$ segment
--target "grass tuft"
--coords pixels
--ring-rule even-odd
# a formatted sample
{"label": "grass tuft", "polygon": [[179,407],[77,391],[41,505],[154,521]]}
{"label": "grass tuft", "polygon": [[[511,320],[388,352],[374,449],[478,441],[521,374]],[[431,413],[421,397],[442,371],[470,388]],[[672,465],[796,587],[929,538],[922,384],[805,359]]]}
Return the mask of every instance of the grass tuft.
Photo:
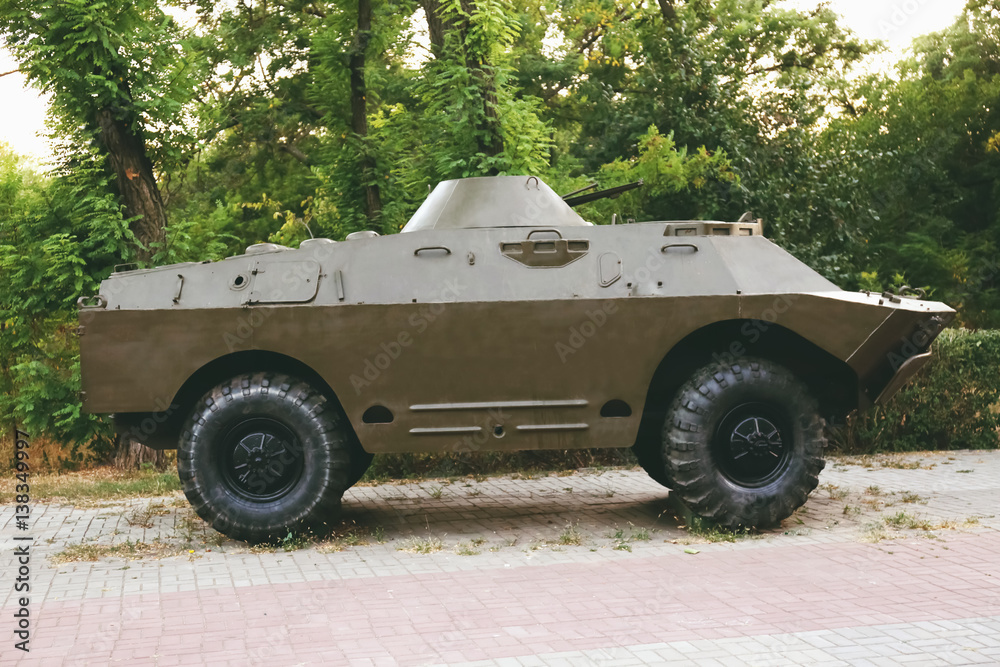
{"label": "grass tuft", "polygon": [[396,550],[421,554],[429,554],[443,550],[443,541],[436,537],[431,537],[427,538],[412,538],[403,542]]}
{"label": "grass tuft", "polygon": [[55,565],[73,562],[98,561],[104,558],[118,558],[128,560],[136,560],[151,557],[159,558],[179,555],[187,551],[179,545],[156,541],[149,543],[138,541],[128,540],[113,544],[102,544],[91,542],[84,542],[73,544],[68,544],[65,549],[50,557],[50,561]]}
{"label": "grass tuft", "polygon": [[558,540],[560,544],[578,546],[582,544],[584,540],[584,537],[575,524],[569,523],[559,536]]}
{"label": "grass tuft", "polygon": [[[154,470],[123,471],[110,467],[102,467],[84,471],[54,474],[33,474],[31,478],[31,493],[33,502],[64,502],[81,506],[94,506],[104,501],[125,500],[171,495],[180,491],[182,487],[176,471],[159,472]],[[16,480],[13,475],[0,477],[0,504],[12,504],[14,499]]]}

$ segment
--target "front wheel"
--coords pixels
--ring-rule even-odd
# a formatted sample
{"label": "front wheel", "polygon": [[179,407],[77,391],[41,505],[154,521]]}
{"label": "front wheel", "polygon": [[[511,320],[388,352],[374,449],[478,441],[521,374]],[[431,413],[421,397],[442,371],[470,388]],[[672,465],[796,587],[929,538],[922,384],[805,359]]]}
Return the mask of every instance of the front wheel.
{"label": "front wheel", "polygon": [[695,514],[732,530],[776,525],[804,504],[818,484],[818,476],[823,467],[824,423],[806,386],[784,367],[764,359],[742,359],[735,363],[713,363],[701,369],[681,388],[668,411],[663,430],[663,450],[666,473],[681,501]]}
{"label": "front wheel", "polygon": [[254,543],[284,538],[290,532],[325,532],[337,520],[342,496],[352,473],[353,433],[338,406],[304,382],[273,372],[240,375],[215,387],[200,400],[184,427],[178,449],[178,470],[185,494],[198,514],[220,532],[232,538]]}

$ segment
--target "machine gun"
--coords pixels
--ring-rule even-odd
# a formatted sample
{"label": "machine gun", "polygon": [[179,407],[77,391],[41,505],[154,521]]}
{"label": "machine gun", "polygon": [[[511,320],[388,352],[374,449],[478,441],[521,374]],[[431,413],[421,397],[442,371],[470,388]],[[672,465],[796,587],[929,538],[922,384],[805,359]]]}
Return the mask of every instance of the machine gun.
{"label": "machine gun", "polygon": [[618,197],[625,192],[635,189],[644,185],[644,181],[641,179],[635,182],[582,195],[578,194],[594,188],[599,184],[595,183],[562,196],[565,203],[571,207],[575,207],[589,202],[607,198],[614,199]]}

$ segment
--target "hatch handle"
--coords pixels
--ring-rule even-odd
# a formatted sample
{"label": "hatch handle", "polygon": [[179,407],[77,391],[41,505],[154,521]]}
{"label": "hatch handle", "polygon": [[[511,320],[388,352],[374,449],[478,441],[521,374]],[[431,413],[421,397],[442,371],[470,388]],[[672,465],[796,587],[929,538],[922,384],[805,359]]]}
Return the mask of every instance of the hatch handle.
{"label": "hatch handle", "polygon": [[77,299],[77,307],[80,309],[103,309],[107,307],[108,303],[107,299],[101,295],[96,295],[92,296],[82,296]]}
{"label": "hatch handle", "polygon": [[563,238],[562,234],[556,229],[535,229],[528,233],[526,239],[531,239],[532,235],[536,233],[548,232],[549,233],[554,233],[561,239]]}
{"label": "hatch handle", "polygon": [[414,256],[417,256],[421,253],[427,251],[444,251],[448,255],[452,254],[452,251],[448,247],[442,246],[429,246],[417,248],[414,252]]}
{"label": "hatch handle", "polygon": [[172,300],[175,305],[179,304],[181,297],[185,279],[182,274],[177,274],[178,283],[175,295]]}
{"label": "hatch handle", "polygon": [[689,243],[675,243],[673,244],[668,244],[664,245],[661,249],[661,253],[665,253],[669,250],[673,248],[686,248],[690,249],[695,253],[699,252],[700,249],[697,245]]}

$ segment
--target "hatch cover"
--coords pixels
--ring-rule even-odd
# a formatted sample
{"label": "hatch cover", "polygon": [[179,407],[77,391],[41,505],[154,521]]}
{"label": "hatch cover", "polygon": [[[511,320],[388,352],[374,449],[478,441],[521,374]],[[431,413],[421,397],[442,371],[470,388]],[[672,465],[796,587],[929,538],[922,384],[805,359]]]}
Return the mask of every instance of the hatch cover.
{"label": "hatch cover", "polygon": [[309,302],[317,295],[321,267],[315,260],[295,261],[279,261],[269,259],[256,261],[253,270],[253,281],[252,288],[245,303],[250,304],[298,303]]}

